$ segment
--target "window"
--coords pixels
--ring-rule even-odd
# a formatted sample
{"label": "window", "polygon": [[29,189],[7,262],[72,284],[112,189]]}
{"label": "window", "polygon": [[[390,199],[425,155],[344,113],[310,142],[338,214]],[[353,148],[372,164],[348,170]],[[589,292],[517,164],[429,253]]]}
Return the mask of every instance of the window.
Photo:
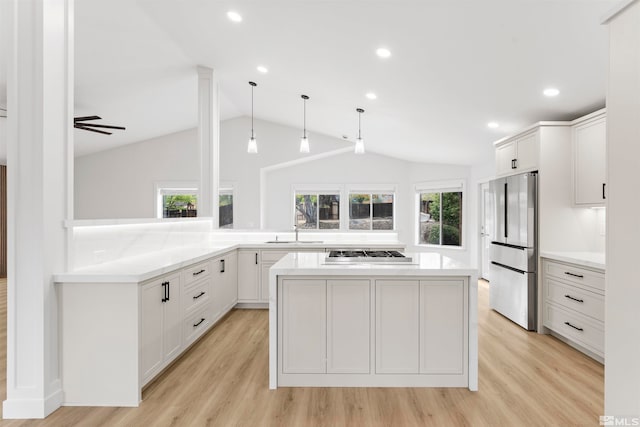
{"label": "window", "polygon": [[418,189],[418,244],[462,247],[462,227],[463,209],[462,202],[463,198],[462,183],[456,188],[437,188],[434,190]]}
{"label": "window", "polygon": [[219,228],[224,229],[233,229],[233,188],[221,188],[219,191]]}
{"label": "window", "polygon": [[158,217],[167,218],[192,217],[197,217],[197,188],[161,188],[159,191],[159,196],[161,207],[161,216]]}
{"label": "window", "polygon": [[349,193],[349,230],[394,230],[394,193]]}
{"label": "window", "polygon": [[340,229],[340,194],[327,194],[315,192],[305,191],[295,193],[295,223],[299,229]]}

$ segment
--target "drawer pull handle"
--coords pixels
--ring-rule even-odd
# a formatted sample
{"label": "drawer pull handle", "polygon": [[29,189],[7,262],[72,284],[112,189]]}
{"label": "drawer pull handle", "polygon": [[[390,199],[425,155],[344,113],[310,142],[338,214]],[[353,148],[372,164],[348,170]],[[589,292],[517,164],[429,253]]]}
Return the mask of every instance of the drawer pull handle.
{"label": "drawer pull handle", "polygon": [[195,300],[199,298],[204,295],[205,295],[205,292],[203,291],[201,291],[200,294],[199,294],[195,296],[193,296],[194,301]]}
{"label": "drawer pull handle", "polygon": [[582,275],[577,274],[570,272],[565,272],[566,275],[568,275],[579,278],[584,278],[584,276]]}
{"label": "drawer pull handle", "polygon": [[194,271],[193,276],[196,276],[200,274],[205,272],[207,270],[203,269],[199,270],[201,271],[195,272]]}
{"label": "drawer pull handle", "polygon": [[198,326],[204,322],[205,320],[205,318],[201,318],[200,321],[196,322],[198,323],[193,324],[193,326],[194,328]]}
{"label": "drawer pull handle", "polygon": [[584,303],[584,300],[573,297],[569,295],[564,295],[566,299],[567,298],[580,303]]}
{"label": "drawer pull handle", "polygon": [[584,329],[573,325],[569,322],[564,322],[564,324],[579,331],[583,331]]}

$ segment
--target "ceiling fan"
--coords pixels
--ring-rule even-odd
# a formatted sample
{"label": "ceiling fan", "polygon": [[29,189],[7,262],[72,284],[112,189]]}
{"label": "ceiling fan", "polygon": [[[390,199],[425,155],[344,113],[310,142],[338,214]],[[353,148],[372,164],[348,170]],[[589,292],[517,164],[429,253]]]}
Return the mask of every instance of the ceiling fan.
{"label": "ceiling fan", "polygon": [[96,120],[101,120],[101,117],[93,115],[95,116],[90,116],[74,117],[74,128],[98,133],[107,135],[111,135],[113,133],[103,130],[98,130],[101,129],[127,130],[125,127],[108,125],[104,125],[91,123],[86,122]]}
{"label": "ceiling fan", "polygon": [[[90,116],[74,117],[74,128],[98,133],[107,135],[111,135],[113,133],[101,129],[127,130],[125,127],[108,125],[104,125],[92,123],[87,123],[90,121],[97,120],[101,120],[101,117],[93,115],[95,116]],[[0,117],[5,118],[7,117],[7,109],[3,107],[0,107]]]}

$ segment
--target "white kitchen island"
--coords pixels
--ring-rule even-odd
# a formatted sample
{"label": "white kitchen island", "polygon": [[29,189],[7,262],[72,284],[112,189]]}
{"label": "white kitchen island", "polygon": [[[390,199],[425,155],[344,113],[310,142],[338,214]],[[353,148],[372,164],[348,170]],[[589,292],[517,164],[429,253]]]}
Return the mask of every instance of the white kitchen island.
{"label": "white kitchen island", "polygon": [[324,253],[290,253],[270,269],[269,316],[270,388],[294,386],[343,387],[464,387],[474,391],[478,389],[477,297],[477,270],[448,257],[433,253],[408,254],[415,262],[388,264],[364,263],[343,265],[327,264]]}

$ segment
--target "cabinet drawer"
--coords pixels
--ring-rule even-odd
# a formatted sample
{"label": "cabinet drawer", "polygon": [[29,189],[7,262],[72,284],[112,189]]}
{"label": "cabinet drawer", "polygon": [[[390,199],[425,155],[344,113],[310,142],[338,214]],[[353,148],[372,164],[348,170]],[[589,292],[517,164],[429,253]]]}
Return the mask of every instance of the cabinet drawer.
{"label": "cabinet drawer", "polygon": [[578,266],[560,263],[552,261],[545,261],[544,266],[544,274],[565,280],[573,283],[603,291],[605,290],[605,277],[603,273],[597,272],[582,268]]}
{"label": "cabinet drawer", "polygon": [[192,283],[211,274],[211,265],[209,261],[207,261],[185,268],[183,271],[183,282],[185,286],[189,286]]}
{"label": "cabinet drawer", "polygon": [[211,298],[211,281],[208,279],[200,281],[184,290],[182,294],[184,311],[186,313],[209,302]]}
{"label": "cabinet drawer", "polygon": [[263,250],[261,253],[261,261],[264,262],[276,262],[288,254],[288,251],[269,251]]}
{"label": "cabinet drawer", "polygon": [[552,302],[571,309],[600,321],[604,321],[604,298],[603,296],[577,287],[565,284],[547,277],[545,280],[545,289],[547,301]]}
{"label": "cabinet drawer", "polygon": [[205,304],[192,315],[186,318],[183,325],[183,335],[185,339],[185,347],[191,344],[205,332],[208,330],[212,323],[211,314],[211,308],[210,304]]}
{"label": "cabinet drawer", "polygon": [[557,306],[547,304],[545,308],[545,320],[544,322],[545,326],[562,335],[592,350],[603,356],[604,346],[604,326],[602,322],[598,322],[580,314],[572,313]]}

